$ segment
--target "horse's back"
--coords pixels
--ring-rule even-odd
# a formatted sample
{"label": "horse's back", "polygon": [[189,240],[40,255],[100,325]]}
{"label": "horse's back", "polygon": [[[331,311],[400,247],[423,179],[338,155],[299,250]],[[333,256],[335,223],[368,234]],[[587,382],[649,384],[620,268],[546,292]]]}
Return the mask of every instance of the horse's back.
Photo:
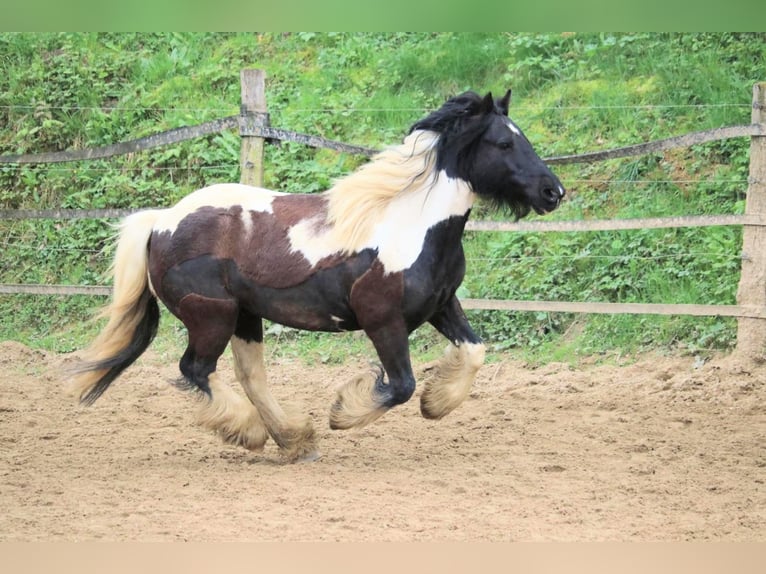
{"label": "horse's back", "polygon": [[281,193],[263,188],[234,183],[222,183],[202,188],[186,196],[172,207],[164,211],[156,223],[154,229],[159,232],[166,231],[174,232],[185,218],[205,208],[230,208],[240,206],[243,212],[258,212],[269,213],[273,211],[272,205],[274,198],[285,195]]}
{"label": "horse's back", "polygon": [[[236,184],[211,186],[194,192],[160,215],[153,231],[149,246],[150,279],[156,293],[173,312],[178,312],[182,299],[190,294],[215,299],[233,299],[255,314],[287,324],[291,323],[288,309],[305,308],[296,321],[297,326],[336,330],[339,321],[352,319],[345,306],[330,305],[332,312],[321,310],[328,298],[341,300],[356,276],[363,272],[358,261],[344,265],[345,258],[331,248],[314,262],[302,242],[313,247],[321,243],[312,233],[322,234],[321,226],[326,214],[326,201],[321,194],[288,194]],[[366,257],[361,267],[368,265]]]}

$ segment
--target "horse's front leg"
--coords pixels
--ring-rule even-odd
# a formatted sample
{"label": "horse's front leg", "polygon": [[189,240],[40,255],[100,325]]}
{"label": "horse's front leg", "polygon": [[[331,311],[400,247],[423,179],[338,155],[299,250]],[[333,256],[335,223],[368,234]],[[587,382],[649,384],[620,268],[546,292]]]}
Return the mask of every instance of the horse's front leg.
{"label": "horse's front leg", "polygon": [[408,400],[412,396],[416,384],[410,361],[408,335],[403,319],[394,318],[391,322],[374,330],[365,330],[374,345],[382,364],[382,369],[362,374],[339,389],[335,402],[330,410],[330,428],[337,429],[360,428],[374,421],[391,408]]}
{"label": "horse's front leg", "polygon": [[444,355],[436,365],[430,377],[426,380],[421,399],[421,413],[425,418],[440,419],[460,405],[468,395],[477,372],[484,362],[485,350],[480,338],[473,331],[457,298],[453,296],[447,304],[428,321],[451,342]]}

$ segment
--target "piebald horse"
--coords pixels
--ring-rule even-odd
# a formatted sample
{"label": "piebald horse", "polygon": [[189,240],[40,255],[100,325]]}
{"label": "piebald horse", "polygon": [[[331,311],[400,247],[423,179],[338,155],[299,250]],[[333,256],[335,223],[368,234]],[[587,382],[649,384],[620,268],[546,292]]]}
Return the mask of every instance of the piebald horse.
{"label": "piebald horse", "polygon": [[[382,368],[359,376],[340,388],[328,415],[332,430],[365,426],[412,396],[416,386],[408,345],[408,334],[424,323],[430,323],[450,342],[421,395],[421,413],[428,419],[440,419],[463,402],[484,359],[484,345],[470,326],[455,294],[466,269],[461,237],[476,197],[508,209],[519,219],[533,210],[541,215],[558,208],[566,190],[538,156],[520,128],[508,118],[510,91],[501,99],[464,92],[414,124],[401,145],[390,147],[322,194],[288,194],[237,184],[218,184],[195,191],[170,208],[137,212],[123,220],[113,263],[113,297],[104,312],[109,322],[82,357],[71,385],[82,403],[91,405],[119,375],[145,351],[156,334],[159,318],[158,298],[188,330],[188,345],[180,361],[183,385],[201,392],[200,424],[217,432],[226,442],[259,451],[271,435],[288,461],[317,457],[315,433],[308,417],[288,417],[268,389],[263,350],[263,319],[298,329],[336,332],[362,329],[374,345]],[[230,343],[237,377],[245,392],[247,400],[216,375],[217,362]]]}

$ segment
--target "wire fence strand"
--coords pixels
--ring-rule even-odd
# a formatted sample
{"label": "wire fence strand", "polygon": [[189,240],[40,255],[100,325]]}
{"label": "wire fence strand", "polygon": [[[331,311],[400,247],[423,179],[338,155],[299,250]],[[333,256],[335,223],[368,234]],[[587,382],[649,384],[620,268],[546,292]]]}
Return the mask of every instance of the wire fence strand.
{"label": "wire fence strand", "polygon": [[[237,110],[230,108],[156,107],[120,106],[61,106],[45,104],[10,104],[0,106],[4,110],[31,110],[92,111],[117,112],[121,111],[140,112],[160,112],[215,113],[234,114]],[[673,109],[736,108],[747,109],[750,105],[739,103],[698,103],[696,104],[626,104],[604,105],[573,105],[551,106],[515,105],[512,110],[519,111],[546,111],[626,109]],[[389,108],[379,107],[323,108],[295,108],[289,107],[280,109],[281,113],[337,113],[341,114],[356,113],[421,113],[428,112],[430,107],[418,107]]]}

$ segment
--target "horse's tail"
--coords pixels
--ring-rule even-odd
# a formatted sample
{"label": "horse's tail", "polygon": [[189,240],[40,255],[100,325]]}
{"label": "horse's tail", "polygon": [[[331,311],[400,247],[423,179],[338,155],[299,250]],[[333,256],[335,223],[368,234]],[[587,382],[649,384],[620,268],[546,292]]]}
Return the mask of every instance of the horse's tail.
{"label": "horse's tail", "polygon": [[150,290],[148,274],[148,241],[160,211],[148,210],[130,215],[122,221],[114,260],[111,271],[114,277],[112,300],[102,311],[99,316],[108,318],[107,325],[88,348],[83,353],[82,361],[74,368],[75,375],[71,384],[71,390],[83,404],[92,404],[124,370],[134,362],[148,347],[156,335],[159,319],[159,309],[156,298]]}

